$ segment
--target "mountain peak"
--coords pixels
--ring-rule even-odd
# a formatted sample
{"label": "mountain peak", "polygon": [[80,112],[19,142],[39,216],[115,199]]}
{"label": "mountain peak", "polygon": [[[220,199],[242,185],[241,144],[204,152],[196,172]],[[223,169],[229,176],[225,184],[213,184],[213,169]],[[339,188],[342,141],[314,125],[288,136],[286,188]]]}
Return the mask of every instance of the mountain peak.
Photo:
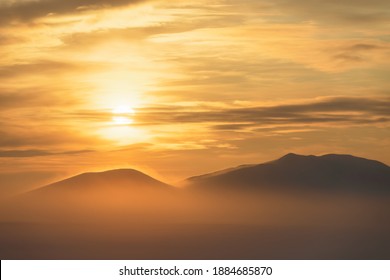
{"label": "mountain peak", "polygon": [[157,180],[135,169],[115,169],[101,172],[90,172],[84,173],[56,182],[33,191],[35,193],[42,193],[64,191],[84,191],[88,192],[103,191],[125,191],[156,190],[171,190],[173,187]]}
{"label": "mountain peak", "polygon": [[280,158],[281,159],[286,159],[297,158],[304,157],[303,155],[299,155],[294,153],[289,153],[285,155]]}
{"label": "mountain peak", "polygon": [[289,153],[285,155],[281,158],[299,157],[302,156],[294,153]]}
{"label": "mountain peak", "polygon": [[279,161],[286,161],[297,160],[312,159],[317,158],[316,156],[312,155],[301,155],[293,153],[289,153],[276,160]]}
{"label": "mountain peak", "polygon": [[308,155],[301,155],[290,153],[276,160],[221,173],[215,173],[205,177],[199,176],[194,178],[192,182],[199,185],[218,186],[226,186],[238,189],[251,189],[255,190],[268,188],[273,189],[283,187],[289,189],[297,189],[346,190],[365,190],[369,191],[380,190],[390,191],[390,167],[380,162],[350,155],[345,155],[329,154],[320,156]]}
{"label": "mountain peak", "polygon": [[142,172],[134,169],[126,169],[122,168],[124,169],[116,169],[103,171],[93,172],[88,172],[80,174],[74,177],[81,176],[136,176],[149,177],[149,176]]}

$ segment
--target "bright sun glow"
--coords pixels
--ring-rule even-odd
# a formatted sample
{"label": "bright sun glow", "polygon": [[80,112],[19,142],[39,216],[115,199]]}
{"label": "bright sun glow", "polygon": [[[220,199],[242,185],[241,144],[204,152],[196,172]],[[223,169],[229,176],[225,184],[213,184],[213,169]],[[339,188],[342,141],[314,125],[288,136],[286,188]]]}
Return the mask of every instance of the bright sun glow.
{"label": "bright sun glow", "polygon": [[135,114],[135,113],[134,109],[128,106],[121,105],[112,109],[112,113],[113,115],[112,120],[113,124],[118,125],[128,125],[133,123],[134,122],[131,116]]}
{"label": "bright sun glow", "polygon": [[134,109],[128,106],[127,106],[122,105],[118,106],[114,108],[113,107],[112,113],[115,114],[133,114],[135,113]]}
{"label": "bright sun glow", "polygon": [[131,125],[135,123],[133,118],[137,111],[130,106],[121,105],[111,107],[111,120],[108,125],[101,128],[99,132],[104,138],[109,139],[115,141],[119,145],[127,145],[139,142],[148,140],[148,135],[144,131],[138,127]]}
{"label": "bright sun glow", "polygon": [[114,116],[112,119],[114,124],[119,125],[128,125],[133,123],[134,121],[131,119],[127,117],[118,116]]}

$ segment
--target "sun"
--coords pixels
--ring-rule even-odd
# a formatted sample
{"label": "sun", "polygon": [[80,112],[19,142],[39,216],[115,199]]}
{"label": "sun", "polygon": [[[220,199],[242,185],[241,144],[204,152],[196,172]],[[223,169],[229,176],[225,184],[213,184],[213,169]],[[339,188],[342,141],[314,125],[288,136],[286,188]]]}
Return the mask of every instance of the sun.
{"label": "sun", "polygon": [[113,106],[108,110],[110,117],[109,123],[107,123],[98,130],[98,133],[104,138],[113,141],[113,144],[123,146],[145,141],[150,138],[149,137],[148,133],[137,125],[134,118],[137,113],[133,106],[126,105],[122,105]]}
{"label": "sun", "polygon": [[135,113],[134,109],[129,106],[121,105],[119,105],[117,106],[112,109],[112,113],[117,115],[122,114],[133,114]]}
{"label": "sun", "polygon": [[133,123],[134,123],[132,117],[135,113],[135,110],[129,106],[122,105],[118,105],[112,109],[112,115],[113,113],[112,119],[112,123],[115,125],[129,125]]}
{"label": "sun", "polygon": [[113,123],[117,125],[127,125],[132,124],[135,122],[131,119],[126,117],[122,117],[114,116],[112,119]]}

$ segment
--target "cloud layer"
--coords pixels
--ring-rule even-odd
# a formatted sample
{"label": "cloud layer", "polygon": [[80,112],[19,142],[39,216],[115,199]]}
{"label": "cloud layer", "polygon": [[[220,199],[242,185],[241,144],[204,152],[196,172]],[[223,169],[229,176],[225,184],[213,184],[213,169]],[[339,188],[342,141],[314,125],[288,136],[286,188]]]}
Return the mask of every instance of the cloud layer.
{"label": "cloud layer", "polygon": [[69,0],[65,1],[57,0],[41,0],[37,1],[18,1],[7,4],[7,3],[0,6],[0,23],[5,24],[15,22],[23,22],[27,23],[32,21],[35,19],[52,15],[57,16],[59,15],[81,13],[90,10],[94,10],[108,8],[125,6],[130,4],[134,4],[138,2],[142,2],[142,0]]}
{"label": "cloud layer", "polygon": [[[188,176],[192,167],[185,160],[208,169],[217,169],[224,166],[270,159],[286,152],[313,153],[350,153],[390,162],[389,124],[390,64],[390,7],[389,1],[379,0],[310,1],[282,0],[216,0],[165,1],[155,0],[19,0],[0,3],[0,171],[40,169],[71,170],[118,167],[134,163],[152,169],[163,169],[170,173],[179,165]],[[213,155],[207,166],[200,161],[209,154]]]}

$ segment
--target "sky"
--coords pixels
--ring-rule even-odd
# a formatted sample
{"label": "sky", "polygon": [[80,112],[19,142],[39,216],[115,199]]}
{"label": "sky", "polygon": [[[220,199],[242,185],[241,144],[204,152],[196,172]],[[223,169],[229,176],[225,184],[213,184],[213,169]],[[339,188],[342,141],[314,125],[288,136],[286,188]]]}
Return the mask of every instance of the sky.
{"label": "sky", "polygon": [[79,173],[119,168],[135,168],[170,183],[178,182],[187,177],[242,164],[259,163],[275,159],[289,152],[318,155],[331,153],[350,154],[390,163],[390,2],[386,0],[271,0],[169,0],[0,0],[0,194],[37,186]]}

